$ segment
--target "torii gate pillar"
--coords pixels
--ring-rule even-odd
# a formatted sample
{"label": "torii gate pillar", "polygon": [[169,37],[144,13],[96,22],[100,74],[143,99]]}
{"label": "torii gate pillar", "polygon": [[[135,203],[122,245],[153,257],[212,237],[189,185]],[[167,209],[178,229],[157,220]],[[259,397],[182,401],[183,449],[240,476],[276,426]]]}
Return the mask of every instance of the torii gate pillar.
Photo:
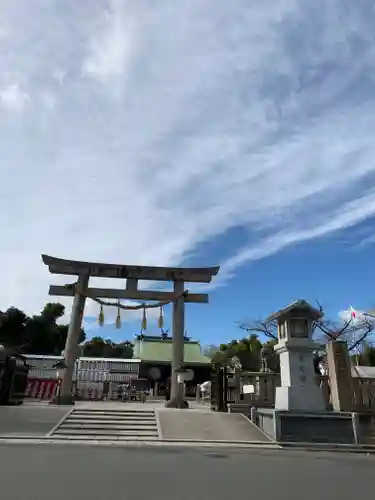
{"label": "torii gate pillar", "polygon": [[69,405],[73,404],[74,396],[72,393],[73,375],[76,361],[78,356],[80,330],[82,326],[82,320],[85,306],[86,298],[83,292],[87,291],[89,280],[89,274],[85,274],[78,277],[77,288],[74,296],[70,322],[69,325],[64,352],[64,356],[66,367],[57,398],[59,405]]}
{"label": "torii gate pillar", "polygon": [[184,291],[184,282],[179,280],[174,282],[174,292],[179,295],[179,298],[173,302],[173,320],[172,343],[171,385],[171,389],[170,400],[166,403],[166,407],[175,408],[188,408],[188,403],[184,400],[183,385],[178,382],[178,370],[181,369],[184,361],[184,334],[185,330],[184,321],[184,308],[185,310],[184,296],[180,296]]}

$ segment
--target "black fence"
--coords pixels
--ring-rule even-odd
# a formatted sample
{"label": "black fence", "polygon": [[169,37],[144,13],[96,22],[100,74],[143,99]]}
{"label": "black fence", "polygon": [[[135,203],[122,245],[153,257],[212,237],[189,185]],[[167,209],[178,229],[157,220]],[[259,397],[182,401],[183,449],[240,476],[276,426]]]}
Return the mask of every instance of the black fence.
{"label": "black fence", "polygon": [[211,375],[211,409],[215,411],[222,412],[226,412],[228,403],[228,375],[226,366],[213,365]]}

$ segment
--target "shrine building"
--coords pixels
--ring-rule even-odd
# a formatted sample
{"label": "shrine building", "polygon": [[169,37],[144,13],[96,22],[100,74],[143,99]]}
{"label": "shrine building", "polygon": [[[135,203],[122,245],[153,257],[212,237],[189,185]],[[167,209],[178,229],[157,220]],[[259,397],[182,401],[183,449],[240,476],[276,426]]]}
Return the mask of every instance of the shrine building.
{"label": "shrine building", "polygon": [[[172,338],[166,335],[158,336],[141,335],[136,336],[134,343],[134,352],[133,357],[139,361],[139,369],[138,374],[139,380],[144,380],[152,392],[154,396],[163,396],[170,383],[172,354]],[[211,360],[202,353],[200,343],[184,336],[184,359],[183,368],[192,371],[192,380],[186,383],[186,397],[195,397],[197,385],[210,380],[211,366]]]}

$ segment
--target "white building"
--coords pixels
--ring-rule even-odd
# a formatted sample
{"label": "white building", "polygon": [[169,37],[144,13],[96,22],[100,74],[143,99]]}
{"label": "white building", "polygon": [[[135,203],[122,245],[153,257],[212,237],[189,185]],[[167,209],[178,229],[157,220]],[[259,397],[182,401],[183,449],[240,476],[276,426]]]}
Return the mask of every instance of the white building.
{"label": "white building", "polygon": [[[79,382],[103,382],[105,381],[117,383],[123,383],[138,378],[140,359],[104,358],[81,357],[76,361],[73,379]],[[28,359],[28,362],[31,367],[29,373],[29,378],[52,380],[57,378],[57,374],[56,363],[63,360],[63,356],[25,354],[24,356]]]}

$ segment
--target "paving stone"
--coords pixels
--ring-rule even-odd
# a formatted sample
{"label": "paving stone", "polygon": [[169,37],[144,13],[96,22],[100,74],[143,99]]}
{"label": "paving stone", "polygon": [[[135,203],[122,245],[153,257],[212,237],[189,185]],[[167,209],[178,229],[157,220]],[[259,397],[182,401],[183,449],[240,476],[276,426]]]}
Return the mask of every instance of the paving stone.
{"label": "paving stone", "polygon": [[163,439],[186,439],[203,440],[248,441],[256,441],[267,442],[271,440],[261,432],[257,427],[244,417],[238,414],[231,414],[182,410],[168,411],[170,410],[158,410],[157,413]]}

